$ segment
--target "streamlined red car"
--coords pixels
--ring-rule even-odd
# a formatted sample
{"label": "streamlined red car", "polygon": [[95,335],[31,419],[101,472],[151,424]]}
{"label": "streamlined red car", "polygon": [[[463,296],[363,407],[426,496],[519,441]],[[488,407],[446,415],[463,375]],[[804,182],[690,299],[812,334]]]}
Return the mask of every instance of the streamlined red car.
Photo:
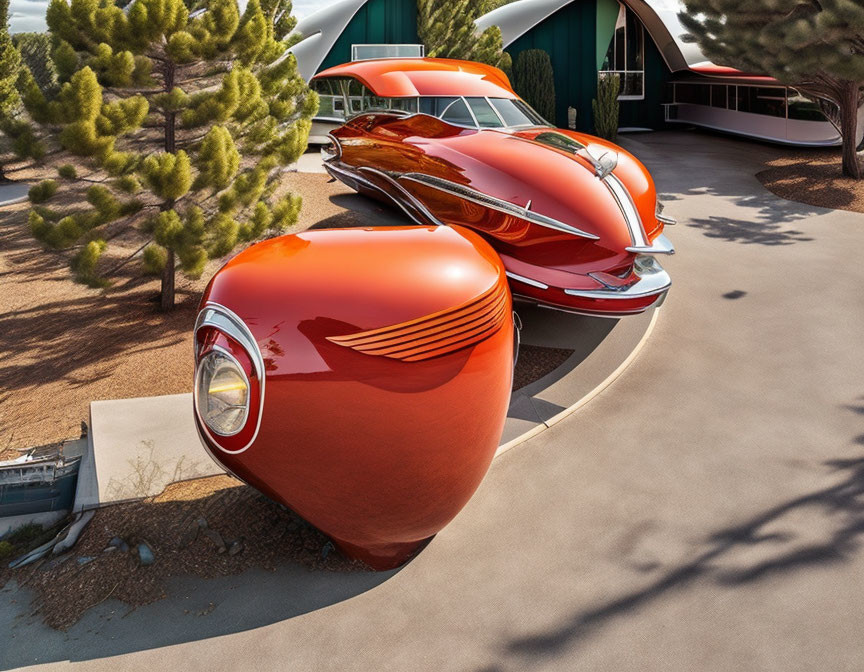
{"label": "streamlined red car", "polygon": [[675,251],[662,231],[674,221],[662,215],[653,180],[643,164],[621,147],[593,136],[552,127],[515,94],[504,72],[480,63],[442,59],[418,58],[358,61],[324,70],[312,82],[326,104],[346,110],[348,121],[330,133],[331,144],[323,149],[326,171],[358,192],[397,203],[418,225],[463,225],[481,234],[501,256],[514,295],[542,305],[585,314],[617,317],[641,312],[663,300],[672,282],[655,257]]}
{"label": "streamlined red car", "polygon": [[379,570],[398,566],[448,523],[471,497],[490,465],[502,433],[510,397],[514,357],[514,330],[511,299],[501,259],[480,236],[462,227],[410,226],[311,231],[260,242],[237,255],[215,274],[205,291],[195,327],[195,419],[202,442],[219,465],[271,498],[289,507],[328,535],[341,550]]}

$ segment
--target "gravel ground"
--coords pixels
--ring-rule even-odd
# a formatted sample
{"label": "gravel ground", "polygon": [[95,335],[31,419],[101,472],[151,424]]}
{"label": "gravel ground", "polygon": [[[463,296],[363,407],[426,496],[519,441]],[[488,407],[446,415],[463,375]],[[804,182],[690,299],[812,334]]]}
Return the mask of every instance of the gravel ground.
{"label": "gravel ground", "polygon": [[532,345],[522,344],[519,349],[519,355],[514,375],[513,390],[517,390],[539,379],[552,372],[560,366],[573,354],[574,350],[544,347]]}
{"label": "gravel ground", "polygon": [[[342,557],[324,535],[294,515],[228,475],[173,484],[160,495],[150,500],[99,509],[71,552],[35,563],[19,570],[9,570],[4,562],[0,567],[0,589],[12,578],[35,593],[32,615],[38,615],[51,627],[65,630],[79,620],[87,610],[109,598],[121,601],[133,608],[165,598],[167,578],[179,575],[192,575],[205,578],[237,574],[254,567],[272,570],[279,564],[295,562],[315,571],[368,571],[365,564]],[[142,543],[152,549],[154,561],[148,565],[142,565],[138,549]],[[112,539],[119,548],[111,547]]]}
{"label": "gravel ground", "polygon": [[841,173],[841,154],[839,148],[828,150],[814,150],[798,154],[786,154],[768,163],[768,168],[758,173],[757,177],[768,190],[783,198],[821,207],[864,212],[864,181],[843,177]]}

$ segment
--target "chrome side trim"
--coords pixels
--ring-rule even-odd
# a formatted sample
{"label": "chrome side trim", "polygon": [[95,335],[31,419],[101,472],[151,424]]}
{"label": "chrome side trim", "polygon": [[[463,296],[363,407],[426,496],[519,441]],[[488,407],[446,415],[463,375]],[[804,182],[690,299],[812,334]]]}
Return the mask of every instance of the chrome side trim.
{"label": "chrome side trim", "polygon": [[611,173],[601,180],[609,190],[618,204],[627,224],[630,233],[632,245],[639,248],[651,246],[647,238],[638,211],[629,192],[618,177]]}
{"label": "chrome side trim", "polygon": [[322,160],[326,163],[332,161],[340,160],[342,156],[342,147],[340,141],[331,133],[327,134],[331,141],[336,152],[325,151],[329,148],[327,145],[322,146],[321,153]]}
{"label": "chrome side trim", "polygon": [[675,249],[671,242],[664,234],[660,234],[648,247],[642,247],[632,246],[625,248],[628,252],[640,254],[675,254]]}
{"label": "chrome side trim", "polygon": [[673,218],[657,213],[656,216],[657,220],[667,226],[675,225],[677,224],[677,220]]}
{"label": "chrome side trim", "polygon": [[445,179],[420,173],[404,173],[397,178],[413,181],[474,203],[486,207],[526,220],[544,227],[557,230],[587,239],[598,240],[599,236],[583,231],[560,221],[506,201],[488,195],[461,184],[455,183]]}
{"label": "chrome side trim", "polygon": [[549,286],[539,281],[528,278],[506,270],[507,277],[512,279],[537,288],[545,290],[549,289]]}
{"label": "chrome side trim", "polygon": [[422,222],[407,209],[404,204],[399,201],[386,192],[367,180],[365,182],[387,196],[393,201],[413,220],[420,225],[427,226],[430,222],[436,226],[443,226],[444,224],[426,208],[424,204],[417,199],[392,177],[384,172],[374,168],[365,166],[359,168],[358,172],[367,172],[379,176],[387,181],[407,200],[409,204],[422,214],[423,216],[428,218],[429,222]]}
{"label": "chrome side trim", "polygon": [[199,412],[197,394],[197,384],[193,390],[193,403],[196,415],[203,430],[214,444],[223,452],[230,454],[238,454],[248,449],[254,442],[260,430],[263,413],[266,380],[264,360],[253,334],[243,320],[232,311],[226,307],[214,302],[208,302],[198,315],[193,332],[195,355],[195,379],[197,383],[199,346],[197,334],[200,329],[206,326],[215,328],[237,341],[244,349],[252,361],[260,386],[260,397],[257,422],[252,438],[243,448],[235,450],[228,450],[219,445],[218,441],[213,435],[201,416]]}
{"label": "chrome side trim", "polygon": [[671,284],[671,276],[651,257],[645,257],[639,260],[639,281],[621,290],[608,289],[594,290],[564,289],[565,294],[582,298],[597,299],[622,300],[658,295],[667,292]]}
{"label": "chrome side trim", "polygon": [[[428,226],[430,222],[423,222],[402,203],[377,185],[373,183],[361,174],[347,170],[330,162],[324,164],[325,170],[334,177],[351,186],[345,180],[351,180],[360,184],[381,194],[397,205],[415,224],[422,226]],[[400,185],[393,180],[390,176],[375,169],[363,167],[369,171],[380,174],[392,182],[406,197],[411,199],[412,206],[423,213],[437,226],[445,225],[428,211],[425,207]]]}

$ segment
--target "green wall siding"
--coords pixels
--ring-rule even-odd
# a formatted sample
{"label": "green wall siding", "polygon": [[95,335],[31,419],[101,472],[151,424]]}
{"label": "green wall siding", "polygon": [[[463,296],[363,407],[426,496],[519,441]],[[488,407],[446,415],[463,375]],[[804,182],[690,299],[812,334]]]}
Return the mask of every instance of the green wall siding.
{"label": "green wall siding", "polygon": [[351,61],[351,44],[420,44],[417,32],[417,11],[416,0],[370,0],[361,7],[349,23],[324,60],[318,71]]}
{"label": "green wall siding", "polygon": [[556,98],[556,120],[549,120],[565,128],[567,124],[567,107],[571,106],[577,109],[577,130],[590,131],[592,127],[591,116],[591,101],[596,92],[597,71],[595,66],[596,52],[595,42],[596,8],[594,0],[575,0],[550,16],[513,42],[507,49],[514,61],[522,51],[529,49],[541,49],[549,53],[553,68]]}
{"label": "green wall siding", "polygon": [[[561,127],[567,127],[567,110],[570,105],[577,110],[576,129],[585,132],[593,131],[592,99],[596,96],[598,59],[604,57],[609,38],[605,35],[603,45],[598,44],[598,30],[605,29],[613,9],[608,0],[573,0],[512,43],[507,49],[514,61],[521,51],[534,48],[546,50],[552,61],[556,92],[556,124]],[[621,101],[619,124],[623,127],[641,127],[657,129],[664,126],[662,104],[670,74],[657,48],[646,31],[645,36],[645,99],[636,101]]]}

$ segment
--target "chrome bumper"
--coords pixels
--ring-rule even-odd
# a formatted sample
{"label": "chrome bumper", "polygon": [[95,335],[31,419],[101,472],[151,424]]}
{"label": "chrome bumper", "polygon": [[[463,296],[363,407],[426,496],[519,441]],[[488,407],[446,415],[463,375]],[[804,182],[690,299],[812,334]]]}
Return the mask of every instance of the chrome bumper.
{"label": "chrome bumper", "polygon": [[671,277],[653,257],[647,256],[639,256],[636,261],[636,273],[640,279],[635,283],[624,288],[620,289],[610,287],[596,290],[564,289],[564,293],[571,296],[590,299],[617,300],[623,300],[657,296],[665,293],[671,286]]}

